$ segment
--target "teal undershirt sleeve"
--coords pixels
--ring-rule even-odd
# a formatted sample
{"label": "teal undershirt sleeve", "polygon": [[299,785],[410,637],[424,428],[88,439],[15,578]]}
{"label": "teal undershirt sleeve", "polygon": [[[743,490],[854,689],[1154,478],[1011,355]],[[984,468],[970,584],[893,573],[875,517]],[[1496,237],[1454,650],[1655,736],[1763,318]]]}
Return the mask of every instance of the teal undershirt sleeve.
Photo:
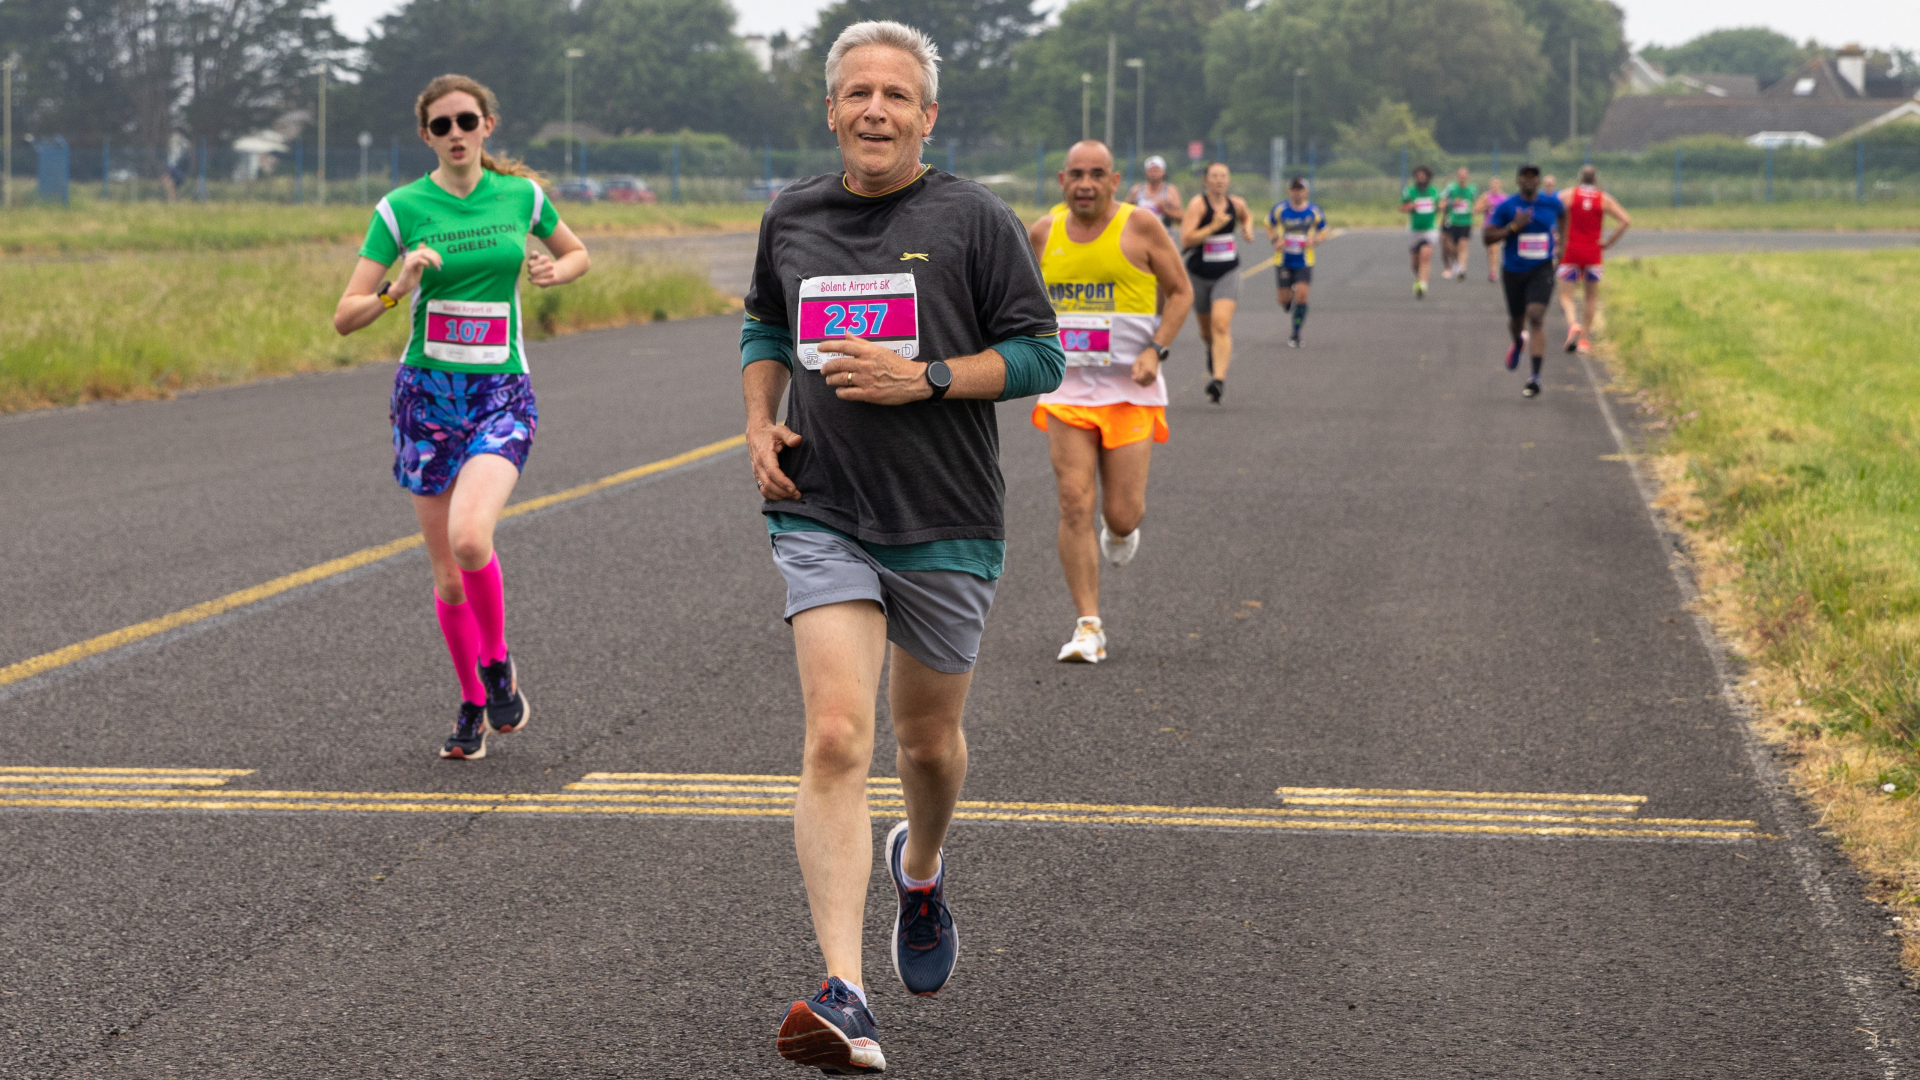
{"label": "teal undershirt sleeve", "polygon": [[1005,401],[1051,392],[1059,388],[1064,377],[1065,357],[1057,335],[1012,337],[991,347],[1003,357],[1005,364],[1005,377],[1003,391],[998,400]]}
{"label": "teal undershirt sleeve", "polygon": [[782,362],[788,369],[792,370],[795,353],[792,333],[788,328],[771,326],[750,316],[744,316],[739,345],[743,370],[749,364],[763,360],[776,360]]}

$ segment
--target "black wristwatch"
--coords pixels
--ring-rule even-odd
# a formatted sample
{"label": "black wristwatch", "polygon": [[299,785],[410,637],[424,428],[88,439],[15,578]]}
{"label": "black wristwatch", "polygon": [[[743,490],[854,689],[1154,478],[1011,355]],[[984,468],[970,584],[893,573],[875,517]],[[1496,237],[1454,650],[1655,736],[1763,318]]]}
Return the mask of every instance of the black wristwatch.
{"label": "black wristwatch", "polygon": [[930,401],[941,401],[952,385],[952,373],[950,367],[943,361],[934,361],[927,364],[924,374],[932,390]]}
{"label": "black wristwatch", "polygon": [[1167,360],[1170,355],[1171,351],[1170,347],[1156,342],[1150,342],[1157,354],[1159,361],[1163,363]]}

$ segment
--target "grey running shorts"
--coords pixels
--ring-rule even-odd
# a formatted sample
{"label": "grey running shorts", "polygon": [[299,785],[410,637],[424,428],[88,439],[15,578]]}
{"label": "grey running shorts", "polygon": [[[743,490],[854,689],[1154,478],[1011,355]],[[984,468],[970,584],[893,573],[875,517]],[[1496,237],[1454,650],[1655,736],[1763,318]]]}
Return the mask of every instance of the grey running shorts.
{"label": "grey running shorts", "polygon": [[968,673],[975,664],[987,616],[998,584],[961,571],[895,571],[885,568],[855,542],[835,533],[805,531],[775,534],[771,537],[774,560],[787,583],[788,595],[784,616],[788,621],[803,610],[862,598],[879,603],[887,617],[887,639],[932,669],[951,674]]}
{"label": "grey running shorts", "polygon": [[1197,275],[1189,275],[1194,291],[1193,312],[1200,314],[1210,314],[1213,302],[1217,300],[1238,302],[1241,294],[1241,278],[1237,267],[1218,278],[1207,278]]}

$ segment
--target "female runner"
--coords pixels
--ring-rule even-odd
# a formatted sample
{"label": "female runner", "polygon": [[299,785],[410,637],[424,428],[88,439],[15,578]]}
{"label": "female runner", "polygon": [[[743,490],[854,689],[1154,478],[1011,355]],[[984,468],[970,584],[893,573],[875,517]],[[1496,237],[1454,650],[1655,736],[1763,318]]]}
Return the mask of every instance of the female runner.
{"label": "female runner", "polygon": [[[1476,200],[1475,215],[1480,221],[1483,234],[1494,210],[1509,196],[1503,191],[1501,178],[1497,175],[1490,177],[1487,187]],[[1500,251],[1502,240],[1486,244],[1488,259],[1488,282],[1497,282],[1501,255]]]}
{"label": "female runner", "polygon": [[1187,250],[1186,264],[1194,291],[1193,309],[1200,335],[1207,348],[1209,377],[1204,391],[1214,404],[1220,404],[1232,355],[1231,323],[1240,293],[1239,260],[1235,235],[1236,227],[1250,243],[1253,238],[1251,213],[1243,198],[1229,194],[1230,170],[1224,162],[1214,161],[1205,170],[1203,191],[1190,201],[1181,226],[1179,243]]}
{"label": "female runner", "polygon": [[[502,578],[492,544],[495,526],[525,462],[539,420],[523,347],[518,281],[523,260],[530,280],[543,289],[575,280],[590,269],[585,245],[559,219],[536,174],[518,161],[488,155],[483,146],[497,124],[498,101],[489,89],[469,77],[449,73],[431,81],[416,102],[420,138],[438,155],[438,168],[379,201],[355,270],[333,317],[342,336],[365,327],[408,298],[412,329],[391,396],[395,479],[410,492],[432,565],[438,619],[463,695],[454,731],[444,742],[440,757],[472,760],[485,757],[487,733],[524,729],[531,714],[505,640]],[[540,238],[551,255],[527,251],[529,235]],[[397,259],[401,268],[390,283],[381,279]]]}

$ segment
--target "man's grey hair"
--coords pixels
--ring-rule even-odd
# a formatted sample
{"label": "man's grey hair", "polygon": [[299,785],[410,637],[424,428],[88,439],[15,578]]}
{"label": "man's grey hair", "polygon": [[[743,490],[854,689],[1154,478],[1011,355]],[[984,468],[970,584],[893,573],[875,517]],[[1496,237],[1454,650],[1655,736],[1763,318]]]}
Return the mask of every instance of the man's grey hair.
{"label": "man's grey hair", "polygon": [[898,22],[870,20],[853,24],[842,31],[829,50],[825,67],[825,79],[828,96],[837,96],[838,80],[843,59],[849,51],[860,47],[877,45],[897,49],[909,55],[920,66],[922,78],[922,109],[938,101],[939,53],[934,41],[922,32]]}

